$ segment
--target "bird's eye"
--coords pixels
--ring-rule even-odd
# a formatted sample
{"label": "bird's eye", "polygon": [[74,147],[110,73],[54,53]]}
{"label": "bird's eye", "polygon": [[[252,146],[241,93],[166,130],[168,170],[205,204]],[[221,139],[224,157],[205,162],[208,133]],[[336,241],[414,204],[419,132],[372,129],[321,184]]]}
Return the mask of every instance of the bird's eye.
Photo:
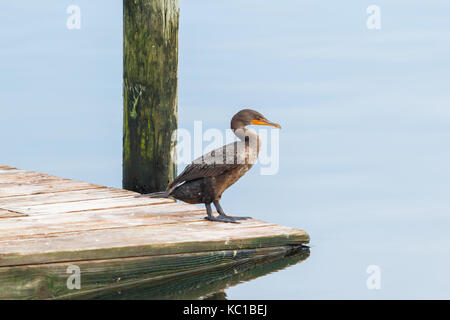
{"label": "bird's eye", "polygon": [[262,117],[258,116],[257,115],[256,120],[261,120],[261,118]]}

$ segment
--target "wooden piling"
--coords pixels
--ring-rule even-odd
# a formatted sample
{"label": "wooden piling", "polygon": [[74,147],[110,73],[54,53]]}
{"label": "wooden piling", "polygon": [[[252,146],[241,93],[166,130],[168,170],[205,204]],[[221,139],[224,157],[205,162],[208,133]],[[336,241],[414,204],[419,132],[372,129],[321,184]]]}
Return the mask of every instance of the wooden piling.
{"label": "wooden piling", "polygon": [[175,146],[172,136],[177,127],[177,84],[178,50],[179,0],[123,0],[124,37],[123,80],[124,113],[123,134],[123,188],[142,193],[147,193],[164,190],[168,184],[176,175]]}

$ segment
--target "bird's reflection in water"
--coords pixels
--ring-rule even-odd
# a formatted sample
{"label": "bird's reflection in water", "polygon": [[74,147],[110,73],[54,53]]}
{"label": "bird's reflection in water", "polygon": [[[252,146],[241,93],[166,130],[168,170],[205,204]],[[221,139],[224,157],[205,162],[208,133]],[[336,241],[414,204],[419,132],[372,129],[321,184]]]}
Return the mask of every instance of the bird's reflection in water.
{"label": "bird's reflection in water", "polygon": [[169,279],[159,280],[150,280],[144,283],[126,289],[105,291],[79,297],[83,299],[195,299],[222,300],[227,299],[225,291],[228,287],[260,277],[281,270],[305,260],[309,257],[310,252],[308,247],[294,247],[284,254],[235,261],[232,265],[220,266],[213,269],[194,272],[187,272],[173,277]]}

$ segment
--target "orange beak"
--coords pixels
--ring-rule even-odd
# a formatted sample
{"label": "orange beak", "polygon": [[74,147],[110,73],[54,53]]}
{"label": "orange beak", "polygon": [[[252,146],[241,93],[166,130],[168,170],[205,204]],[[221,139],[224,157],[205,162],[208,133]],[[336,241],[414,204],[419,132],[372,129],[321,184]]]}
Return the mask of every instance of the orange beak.
{"label": "orange beak", "polygon": [[281,129],[281,126],[279,124],[269,121],[266,119],[262,119],[260,120],[252,120],[252,124],[255,125],[266,125],[275,127]]}

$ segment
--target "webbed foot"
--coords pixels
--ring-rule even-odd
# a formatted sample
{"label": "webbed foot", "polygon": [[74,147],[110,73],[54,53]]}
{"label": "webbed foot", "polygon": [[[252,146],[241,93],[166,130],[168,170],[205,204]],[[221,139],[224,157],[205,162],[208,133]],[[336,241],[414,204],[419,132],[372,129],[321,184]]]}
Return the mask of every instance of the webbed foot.
{"label": "webbed foot", "polygon": [[245,216],[247,217],[233,216],[223,215],[221,216],[226,217],[233,218],[235,220],[243,220],[252,219],[252,217]]}
{"label": "webbed foot", "polygon": [[226,214],[225,213],[222,208],[218,200],[216,200],[213,202],[215,207],[216,207],[217,211],[221,217],[225,217],[234,219],[235,220],[241,220],[252,219],[252,217],[244,217],[234,216],[230,216]]}
{"label": "webbed foot", "polygon": [[239,223],[236,219],[227,216],[227,217],[220,216],[216,217],[212,216],[209,216],[205,217],[206,220],[219,222],[234,223]]}
{"label": "webbed foot", "polygon": [[207,212],[207,217],[205,217],[206,220],[213,221],[231,223],[239,223],[232,217],[220,215],[216,217],[212,214],[212,212],[210,204],[205,204]]}

